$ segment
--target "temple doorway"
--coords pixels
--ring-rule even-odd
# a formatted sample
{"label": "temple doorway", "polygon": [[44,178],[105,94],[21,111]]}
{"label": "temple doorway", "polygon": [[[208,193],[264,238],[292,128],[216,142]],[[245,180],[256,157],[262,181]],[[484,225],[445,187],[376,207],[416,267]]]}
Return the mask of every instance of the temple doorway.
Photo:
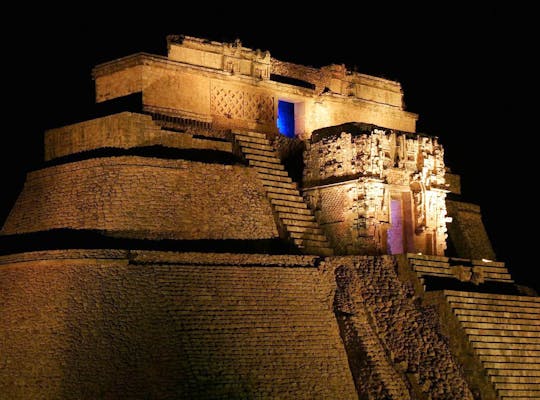
{"label": "temple doorway", "polygon": [[390,225],[387,231],[387,254],[401,254],[405,253],[416,252],[413,225],[412,202],[410,191],[397,191],[391,193],[390,200],[389,220]]}
{"label": "temple doorway", "polygon": [[387,248],[389,254],[403,254],[405,246],[404,245],[404,231],[403,210],[402,203],[401,199],[397,198],[391,198],[390,205],[390,227],[387,232]]}

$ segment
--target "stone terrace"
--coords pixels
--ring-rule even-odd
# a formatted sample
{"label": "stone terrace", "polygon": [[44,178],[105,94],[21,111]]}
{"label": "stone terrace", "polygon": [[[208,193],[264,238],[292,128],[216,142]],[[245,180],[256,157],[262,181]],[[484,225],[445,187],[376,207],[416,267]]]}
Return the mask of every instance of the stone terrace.
{"label": "stone terrace", "polygon": [[0,377],[0,393],[9,393],[12,399],[41,398],[186,398],[199,399],[262,398],[298,399],[357,399],[356,393],[336,321],[326,297],[329,288],[321,284],[314,257],[235,254],[213,254],[75,250],[30,253],[0,257],[0,336],[11,338],[0,354],[1,364],[5,366]]}
{"label": "stone terrace", "polygon": [[506,400],[540,398],[540,297],[501,295],[444,290],[444,295],[481,362],[501,399]]}

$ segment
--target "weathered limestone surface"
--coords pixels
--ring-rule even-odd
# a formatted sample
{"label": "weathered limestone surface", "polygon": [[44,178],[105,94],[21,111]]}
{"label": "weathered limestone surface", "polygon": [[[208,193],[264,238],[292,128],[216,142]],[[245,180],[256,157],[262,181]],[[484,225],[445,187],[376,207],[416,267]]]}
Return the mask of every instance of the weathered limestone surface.
{"label": "weathered limestone surface", "polygon": [[456,279],[462,282],[471,282],[477,285],[487,282],[493,282],[512,283],[514,282],[508,270],[503,263],[489,260],[470,260],[445,257],[414,254],[407,254],[406,256],[411,269],[416,273],[423,285],[425,276]]}
{"label": "weathered limestone surface", "polygon": [[[332,243],[340,254],[377,254],[415,252],[443,255],[446,245],[445,171],[442,147],[436,138],[417,135],[413,136],[364,124],[353,123],[316,131],[308,142],[304,154],[304,195]],[[401,240],[401,249],[391,249],[389,238],[394,229],[398,229]],[[392,215],[392,202],[397,202],[400,216]]]}
{"label": "weathered limestone surface", "polygon": [[358,98],[392,106],[403,109],[403,92],[399,83],[390,80],[349,71],[342,65],[334,64],[320,68],[315,68],[282,61],[272,58],[271,61],[271,73],[297,79],[311,83],[315,88],[316,92],[322,94],[325,90],[345,96]]}
{"label": "weathered limestone surface", "polygon": [[[314,129],[354,121],[361,121],[410,132],[415,132],[417,115],[404,111],[402,101],[403,94],[399,83],[348,71],[342,65],[332,65],[318,70],[281,62],[271,58],[268,52],[255,51],[244,47],[239,43],[230,44],[205,41],[197,38],[169,37],[169,52],[167,57],[144,54],[137,54],[97,66],[93,72],[96,83],[96,100],[100,102],[142,91],[144,105],[163,112],[198,121],[210,122],[215,128],[233,128],[254,130],[266,133],[277,132],[276,122],[278,101],[283,100],[294,103],[298,113],[296,117],[296,134],[306,139]],[[314,85],[314,89],[279,82],[272,78],[271,74],[306,80]]]}
{"label": "weathered limestone surface", "polygon": [[255,170],[239,165],[210,164],[183,160],[170,160],[126,156],[94,159],[59,165],[29,173],[23,190],[0,233],[9,235],[61,228],[103,230],[107,233],[129,238],[206,239],[266,239],[277,238],[278,234],[271,208],[262,184],[258,181]]}
{"label": "weathered limestone surface", "polygon": [[483,223],[479,205],[474,204],[449,200],[446,202],[448,215],[452,218],[452,224],[449,225],[448,233],[450,238],[459,257],[471,259],[486,259],[495,260],[496,256],[491,245],[490,241]]}
{"label": "weathered limestone surface", "polygon": [[[338,288],[336,292],[336,311],[350,316],[350,330],[363,331],[365,323],[360,325],[352,318],[367,312],[367,318],[372,328],[377,334],[382,346],[386,351],[386,360],[373,359],[372,364],[380,368],[390,361],[392,369],[386,372],[387,377],[400,373],[403,380],[408,380],[412,398],[451,399],[473,399],[459,365],[451,354],[446,338],[442,335],[433,309],[419,306],[415,301],[412,286],[404,285],[399,279],[396,272],[396,259],[391,256],[370,257],[366,256],[333,257],[324,261],[328,268],[334,268]],[[362,379],[355,377],[359,392],[369,391]],[[381,390],[381,396],[373,398],[387,398]],[[391,398],[404,398],[390,394]],[[369,346],[369,342],[362,345]]]}
{"label": "weathered limestone surface", "polygon": [[125,112],[49,130],[45,134],[45,161],[72,154],[107,147],[126,149],[138,147],[158,145],[166,147],[188,149],[202,149],[232,152],[232,144],[226,141],[208,140],[201,138],[194,138],[192,134],[167,131],[162,129],[154,123],[149,115]]}
{"label": "weathered limestone surface", "polygon": [[[439,292],[429,293],[428,300],[439,306],[439,314],[443,323],[451,338],[453,349],[467,369],[467,375],[473,378],[476,385],[486,399],[540,398],[540,324],[540,297],[520,296],[444,290]],[[480,364],[481,375],[470,366],[475,364]],[[491,384],[491,388],[486,387],[486,380]],[[496,389],[496,395],[491,393]]]}
{"label": "weathered limestone surface", "polygon": [[257,171],[257,175],[264,187],[274,213],[277,217],[284,237],[294,244],[306,254],[332,255],[333,251],[312,212],[307,206],[298,189],[289,176],[279,158],[278,154],[272,147],[270,142],[264,134],[253,132],[234,132],[235,142],[250,165]]}
{"label": "weathered limestone surface", "polygon": [[277,398],[288,399],[357,399],[356,393],[336,321],[326,297],[329,288],[322,284],[312,256],[267,256],[263,255],[96,251],[79,250],[31,253],[0,258],[0,323],[1,352],[0,397],[12,399],[180,398],[201,399]]}
{"label": "weathered limestone surface", "polygon": [[[240,41],[221,43],[189,37],[169,36],[167,57],[139,53],[95,67],[96,101],[101,102],[141,92],[143,114],[125,112],[46,131],[45,158],[49,166],[29,174],[23,190],[0,233],[17,250],[18,234],[41,232],[23,237],[24,246],[32,246],[31,239],[54,229],[89,230],[92,235],[149,240],[143,243],[174,245],[216,244],[205,253],[132,250],[53,250],[10,254],[0,257],[0,399],[178,399],[332,399],[509,400],[540,397],[540,297],[432,289],[448,283],[480,292],[492,288],[520,294],[504,264],[496,261],[477,205],[445,200],[447,191],[460,195],[459,176],[447,172],[439,139],[414,133],[417,115],[405,111],[400,83],[348,71],[342,64],[313,68],[273,59],[268,52],[244,48]],[[216,253],[228,245],[274,243],[288,238],[291,251],[314,255]],[[282,139],[277,128],[279,100],[294,103],[294,139]],[[306,142],[302,195],[288,170]],[[447,223],[458,258],[445,257]],[[107,154],[146,154],[155,149],[151,156],[103,157]],[[118,247],[129,241],[109,240]],[[368,256],[390,253],[401,256]]]}

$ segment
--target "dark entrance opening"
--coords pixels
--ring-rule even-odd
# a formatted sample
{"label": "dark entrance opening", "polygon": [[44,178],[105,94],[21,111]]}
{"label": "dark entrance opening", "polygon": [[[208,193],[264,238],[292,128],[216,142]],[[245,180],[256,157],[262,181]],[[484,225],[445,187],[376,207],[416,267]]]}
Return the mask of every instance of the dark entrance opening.
{"label": "dark entrance opening", "polygon": [[294,103],[287,102],[279,99],[278,104],[278,114],[277,125],[279,132],[283,135],[287,137],[294,138],[295,134],[295,107]]}

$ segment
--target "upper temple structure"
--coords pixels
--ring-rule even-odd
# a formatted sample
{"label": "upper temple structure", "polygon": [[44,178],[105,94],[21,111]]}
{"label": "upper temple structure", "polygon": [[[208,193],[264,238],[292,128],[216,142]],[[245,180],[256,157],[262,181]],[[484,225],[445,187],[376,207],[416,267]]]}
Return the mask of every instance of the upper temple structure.
{"label": "upper temple structure", "polygon": [[417,115],[405,110],[400,83],[351,71],[337,64],[314,68],[277,60],[269,52],[245,48],[240,41],[224,43],[173,34],[167,38],[168,56],[138,53],[93,68],[97,108],[92,119],[45,131],[42,168],[29,172],[23,189],[0,232],[0,398],[91,399],[99,398],[208,399],[518,399],[540,398],[540,299],[532,289],[516,284],[503,261],[497,261],[477,205],[461,201],[460,178],[445,167],[443,139],[416,132]]}

